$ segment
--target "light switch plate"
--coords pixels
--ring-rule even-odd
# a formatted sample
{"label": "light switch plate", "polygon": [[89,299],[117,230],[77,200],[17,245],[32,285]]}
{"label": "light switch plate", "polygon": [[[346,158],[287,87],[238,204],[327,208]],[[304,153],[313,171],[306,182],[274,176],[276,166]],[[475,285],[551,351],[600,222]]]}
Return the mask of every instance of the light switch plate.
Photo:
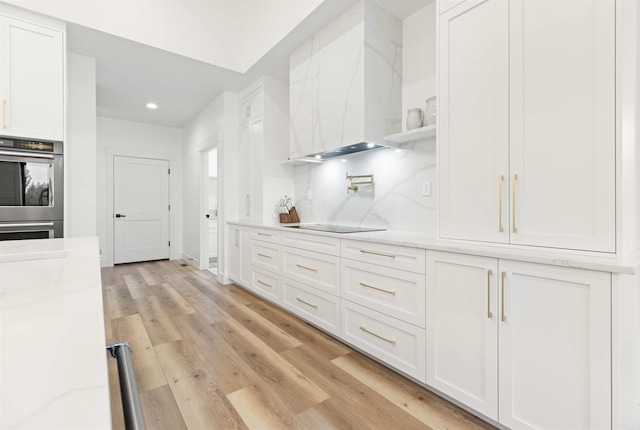
{"label": "light switch plate", "polygon": [[431,196],[431,181],[424,181],[423,184],[422,195],[425,196]]}

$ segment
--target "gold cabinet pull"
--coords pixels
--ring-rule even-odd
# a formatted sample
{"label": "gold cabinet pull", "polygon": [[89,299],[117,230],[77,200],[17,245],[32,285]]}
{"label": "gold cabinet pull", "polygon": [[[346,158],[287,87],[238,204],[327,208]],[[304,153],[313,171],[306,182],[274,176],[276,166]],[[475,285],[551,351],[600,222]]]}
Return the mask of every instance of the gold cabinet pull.
{"label": "gold cabinet pull", "polygon": [[513,174],[512,183],[512,231],[513,233],[517,233],[516,221],[516,182],[518,178],[517,174]]}
{"label": "gold cabinet pull", "polygon": [[272,285],[266,283],[260,280],[257,280],[258,283],[265,286],[269,288],[272,288]]}
{"label": "gold cabinet pull", "polygon": [[504,270],[501,274],[501,320],[502,322],[506,322],[506,317],[504,309],[504,300],[505,302],[504,293],[504,289],[505,283],[506,273]]}
{"label": "gold cabinet pull", "polygon": [[298,297],[297,296],[296,300],[313,308],[316,309],[318,308],[318,306],[305,301],[302,299]]}
{"label": "gold cabinet pull", "polygon": [[396,256],[392,254],[382,253],[371,251],[362,249],[361,248],[359,253],[376,255],[391,258],[396,258]]}
{"label": "gold cabinet pull", "polygon": [[377,287],[361,282],[360,281],[359,285],[372,289],[376,290],[393,295],[397,294],[396,293],[396,291],[392,290],[388,290]]}
{"label": "gold cabinet pull", "polygon": [[272,259],[272,256],[260,253],[257,253],[257,255],[262,257]]}
{"label": "gold cabinet pull", "polygon": [[251,105],[247,105],[245,109],[245,112],[246,118],[250,118],[251,117],[251,113],[252,107]]}
{"label": "gold cabinet pull", "polygon": [[296,264],[296,268],[297,267],[314,272],[318,272],[318,270],[316,269],[307,267],[302,265]]}
{"label": "gold cabinet pull", "polygon": [[258,232],[257,234],[261,236],[272,237],[272,235],[271,234],[267,234]]}
{"label": "gold cabinet pull", "polygon": [[503,189],[504,175],[500,175],[499,178],[499,232],[504,232],[502,215],[503,211]]}
{"label": "gold cabinet pull", "polygon": [[246,216],[250,216],[251,214],[251,197],[248,193],[246,196]]}
{"label": "gold cabinet pull", "polygon": [[5,129],[7,128],[6,121],[6,106],[7,102],[6,99],[3,99],[2,104],[2,128]]}
{"label": "gold cabinet pull", "polygon": [[358,327],[363,331],[376,337],[384,341],[395,345],[396,341],[393,339],[389,339],[371,331],[367,329],[363,326]]}
{"label": "gold cabinet pull", "polygon": [[490,268],[487,272],[487,316],[490,320],[492,317],[491,306],[490,295],[491,281],[492,271]]}

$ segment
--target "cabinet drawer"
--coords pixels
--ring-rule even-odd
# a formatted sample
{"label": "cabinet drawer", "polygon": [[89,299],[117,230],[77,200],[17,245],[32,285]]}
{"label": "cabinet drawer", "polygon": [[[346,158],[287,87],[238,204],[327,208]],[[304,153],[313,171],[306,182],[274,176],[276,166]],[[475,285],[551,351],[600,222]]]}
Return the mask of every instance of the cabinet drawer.
{"label": "cabinet drawer", "polygon": [[255,293],[273,302],[280,303],[281,293],[282,288],[281,283],[281,278],[277,275],[269,272],[254,268],[252,272],[250,289]]}
{"label": "cabinet drawer", "polygon": [[283,299],[282,303],[285,308],[302,318],[337,336],[340,336],[340,298],[294,281],[284,279],[283,284]]}
{"label": "cabinet drawer", "polygon": [[264,229],[254,228],[250,230],[250,234],[251,238],[260,241],[273,243],[280,244],[281,240],[281,234],[278,230]]}
{"label": "cabinet drawer", "polygon": [[342,257],[364,262],[417,273],[425,274],[426,260],[426,251],[422,249],[360,241],[348,240],[342,240],[341,255]]}
{"label": "cabinet drawer", "polygon": [[281,267],[281,246],[276,244],[252,240],[252,264],[258,267],[278,273],[280,273]]}
{"label": "cabinet drawer", "polygon": [[342,326],[341,335],[342,339],[390,365],[422,382],[425,382],[425,330],[342,299],[341,304],[341,312]]}
{"label": "cabinet drawer", "polygon": [[284,231],[282,234],[282,243],[283,245],[326,254],[336,256],[340,256],[340,239],[332,237],[294,232]]}
{"label": "cabinet drawer", "polygon": [[339,295],[340,275],[340,258],[319,253],[288,247],[283,247],[282,256],[283,275],[294,280],[304,283],[335,295]]}
{"label": "cabinet drawer", "polygon": [[425,327],[425,275],[393,269],[346,259],[342,259],[341,271],[342,275],[341,297],[363,305],[420,327]]}

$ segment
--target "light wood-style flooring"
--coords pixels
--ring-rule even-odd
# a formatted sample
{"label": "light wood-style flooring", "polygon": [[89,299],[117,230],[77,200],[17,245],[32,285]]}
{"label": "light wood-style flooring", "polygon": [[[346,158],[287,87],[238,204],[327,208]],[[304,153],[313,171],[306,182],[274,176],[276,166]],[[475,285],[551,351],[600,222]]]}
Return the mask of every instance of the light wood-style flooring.
{"label": "light wood-style flooring", "polygon": [[[226,286],[219,284],[210,272],[196,270],[179,260],[128,264],[102,269],[106,341],[128,340],[147,429],[369,429],[493,429],[488,424],[282,310],[234,285]],[[124,429],[118,385],[116,362],[109,362],[113,429]]]}

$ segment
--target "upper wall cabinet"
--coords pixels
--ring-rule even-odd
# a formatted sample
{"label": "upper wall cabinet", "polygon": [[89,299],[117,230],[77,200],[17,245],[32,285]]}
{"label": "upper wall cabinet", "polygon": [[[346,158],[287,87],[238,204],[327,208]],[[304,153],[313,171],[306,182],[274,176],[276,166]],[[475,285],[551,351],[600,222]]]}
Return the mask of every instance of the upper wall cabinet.
{"label": "upper wall cabinet", "polygon": [[586,0],[578,2],[515,0],[465,0],[439,16],[439,107],[440,227],[440,237],[615,253],[615,149],[615,0]]}
{"label": "upper wall cabinet", "polygon": [[294,159],[362,142],[383,143],[385,135],[401,132],[402,42],[402,22],[371,2],[359,2],[304,44],[290,56],[290,158]]}
{"label": "upper wall cabinet", "polygon": [[64,28],[62,24],[56,27],[53,23],[34,17],[25,18],[26,14],[20,13],[15,16],[7,9],[0,10],[0,101],[2,105],[2,127],[0,135],[63,141],[64,126]]}

